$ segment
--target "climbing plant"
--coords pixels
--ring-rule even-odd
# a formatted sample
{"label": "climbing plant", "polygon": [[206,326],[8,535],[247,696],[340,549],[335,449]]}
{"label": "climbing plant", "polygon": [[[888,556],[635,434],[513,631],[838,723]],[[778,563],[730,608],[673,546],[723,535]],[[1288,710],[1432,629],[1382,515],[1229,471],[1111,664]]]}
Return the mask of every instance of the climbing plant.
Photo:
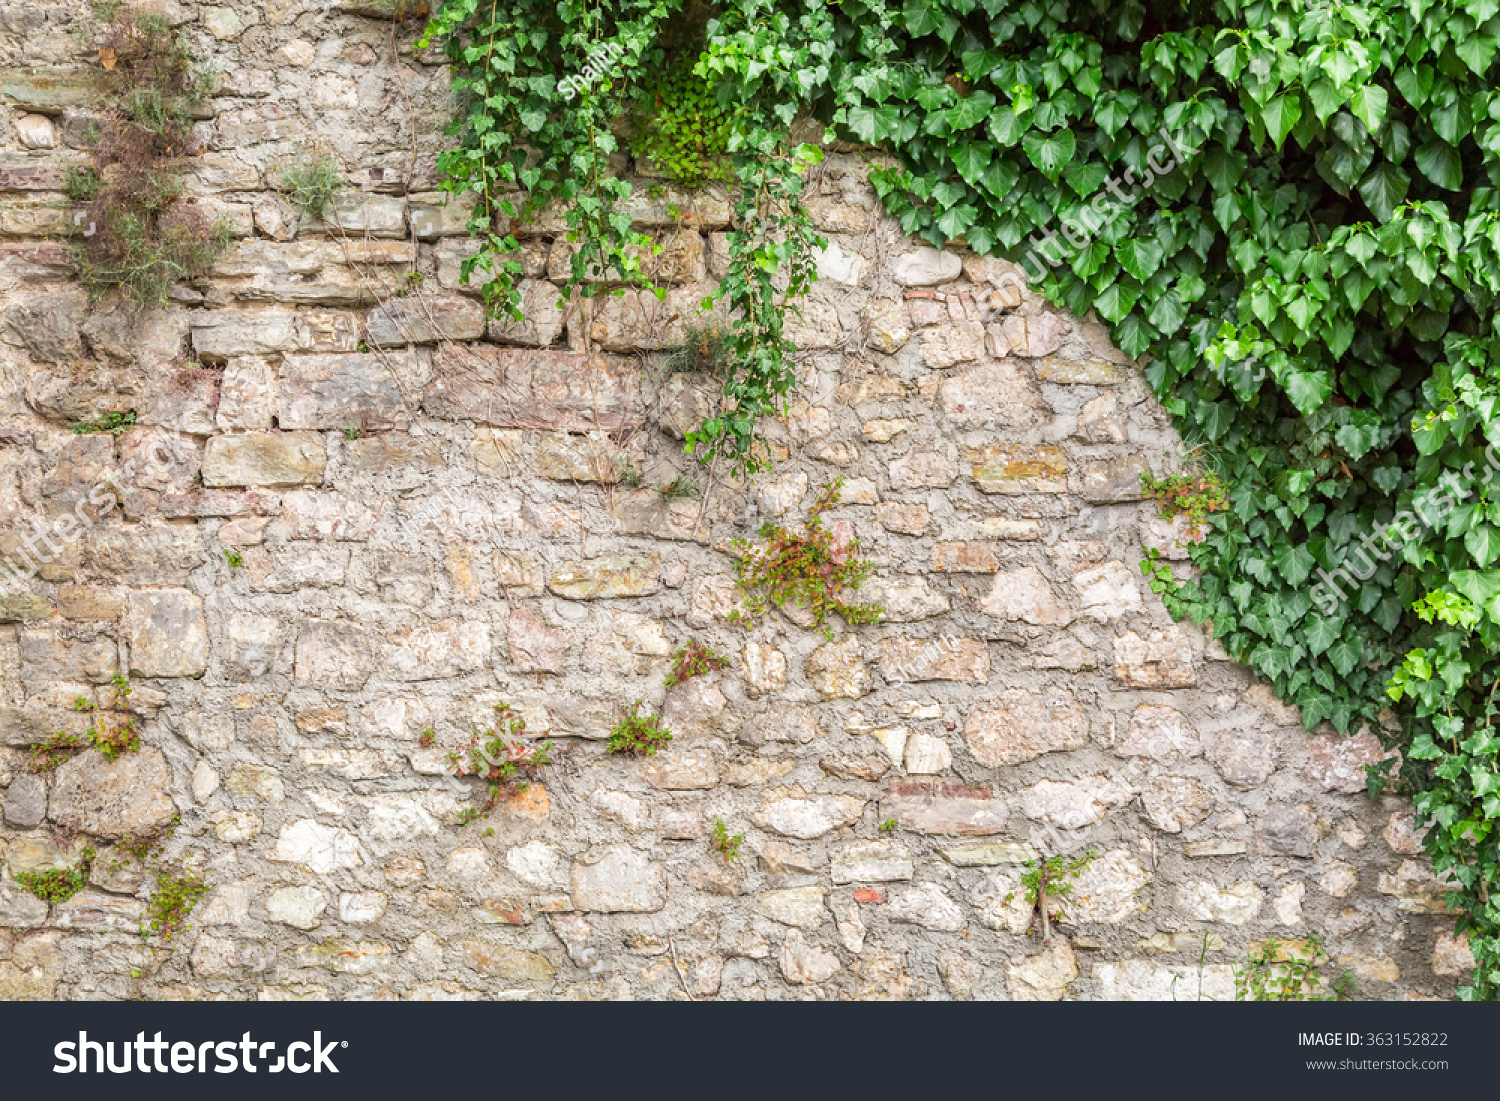
{"label": "climbing plant", "polygon": [[[715,79],[719,104],[733,104],[734,224],[723,306],[734,319],[725,408],[688,439],[694,454],[755,466],[755,421],[780,407],[793,382],[782,309],[808,286],[816,238],[799,207],[802,173],[814,156],[796,153],[788,136],[799,113],[894,155],[871,181],[908,234],[1017,261],[1038,291],[1081,316],[1094,310],[1120,348],[1145,362],[1147,380],[1226,493],[1228,508],[1206,514],[1193,583],[1160,582],[1169,610],[1199,619],[1312,727],[1327,720],[1343,732],[1366,724],[1406,749],[1401,767],[1372,770],[1371,784],[1413,792],[1429,850],[1479,964],[1462,998],[1500,995],[1500,903],[1490,900],[1500,872],[1500,766],[1490,718],[1500,676],[1500,505],[1486,448],[1499,444],[1500,94],[1495,92],[1500,0],[1300,3],[1283,0],[840,0],[720,0],[707,19],[699,70]],[[483,197],[474,229],[492,246],[473,263],[492,271],[516,244],[498,217],[502,195],[525,188],[531,205],[569,202],[568,226],[581,245],[574,280],[597,258],[615,265],[621,285],[635,279],[623,183],[601,172],[615,145],[609,126],[660,59],[659,34],[681,5],[673,0],[574,2],[450,0],[427,33],[464,66],[458,87],[474,95],[443,168]],[[555,90],[604,41],[625,47],[571,102]]]}

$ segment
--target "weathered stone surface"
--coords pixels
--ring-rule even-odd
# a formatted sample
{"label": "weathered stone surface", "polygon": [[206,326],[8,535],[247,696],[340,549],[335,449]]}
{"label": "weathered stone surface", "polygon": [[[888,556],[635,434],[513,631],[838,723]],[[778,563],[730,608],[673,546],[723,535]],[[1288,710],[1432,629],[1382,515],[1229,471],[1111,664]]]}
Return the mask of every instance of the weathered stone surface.
{"label": "weathered stone surface", "polygon": [[271,893],[265,902],[268,920],[306,930],[317,928],[328,905],[328,899],[322,892],[311,886],[281,888]]}
{"label": "weathered stone surface", "polygon": [[939,369],[951,367],[980,358],[985,350],[985,336],[983,327],[977,322],[969,322],[924,331],[921,336],[921,353],[924,364],[931,368]]}
{"label": "weathered stone surface", "polygon": [[651,759],[642,769],[642,778],[653,787],[662,790],[705,790],[715,787],[719,782],[719,774],[712,752],[706,747],[689,748],[671,748]]}
{"label": "weathered stone surface", "polygon": [[894,817],[899,826],[930,834],[969,836],[993,835],[1003,831],[1007,817],[1004,803],[988,787],[951,783],[909,781],[892,784],[881,800],[881,817]]}
{"label": "weathered stone surface", "polygon": [[1134,856],[1124,850],[1110,850],[1093,862],[1075,879],[1072,892],[1065,903],[1067,916],[1075,923],[1120,924],[1145,907],[1139,895],[1151,877],[1144,864]]}
{"label": "weathered stone surface", "polygon": [[1248,788],[1257,786],[1265,782],[1276,768],[1276,739],[1268,730],[1249,730],[1220,732],[1210,744],[1207,755],[1227,782],[1237,787]]}
{"label": "weathered stone surface", "polygon": [[1058,600],[1050,583],[1036,567],[1028,566],[1017,570],[1001,572],[997,574],[989,592],[981,603],[981,608],[987,614],[1004,620],[1018,620],[1038,626],[1064,626],[1072,620],[1072,614],[1064,604]]}
{"label": "weathered stone surface", "polygon": [[1176,903],[1185,915],[1192,920],[1218,922],[1242,926],[1259,914],[1264,900],[1264,893],[1254,882],[1244,881],[1230,888],[1221,888],[1209,882],[1197,880],[1180,883],[1176,889]]}
{"label": "weathered stone surface", "polygon": [[1257,823],[1256,834],[1259,848],[1263,853],[1307,858],[1313,856],[1319,833],[1317,819],[1311,808],[1305,805],[1290,806],[1282,805],[1268,808]]}
{"label": "weathered stone surface", "polygon": [[1154,760],[1199,756],[1201,749],[1197,732],[1181,712],[1172,707],[1142,704],[1132,712],[1124,741],[1116,750],[1123,756],[1145,757]]}
{"label": "weathered stone surface", "polygon": [[1122,562],[1111,562],[1099,567],[1081,572],[1074,576],[1071,583],[1078,595],[1080,611],[1082,615],[1101,620],[1113,621],[1128,613],[1142,610],[1142,601],[1135,577]]}
{"label": "weathered stone surface", "polygon": [[326,463],[325,443],[319,435],[307,433],[252,432],[242,434],[212,437],[206,448],[203,463],[204,484],[211,486],[269,486],[315,484],[321,482]]}
{"label": "weathered stone surface", "polygon": [[1181,777],[1163,777],[1150,784],[1142,793],[1143,808],[1152,825],[1166,833],[1178,833],[1203,821],[1216,805],[1213,794],[1207,787],[1192,779]]}
{"label": "weathered stone surface", "polygon": [[756,899],[756,909],[778,923],[801,928],[816,929],[826,921],[828,916],[822,888],[815,885],[761,893]]}
{"label": "weathered stone surface", "polygon": [[858,637],[851,633],[838,640],[818,648],[807,658],[806,673],[809,680],[825,699],[859,698],[871,691],[872,681],[863,658],[863,651]]}
{"label": "weathered stone surface", "polygon": [[515,604],[510,609],[507,631],[511,667],[519,672],[559,673],[563,670],[564,638],[562,633],[552,628],[535,612],[523,605]]}
{"label": "weathered stone surface", "polygon": [[660,559],[656,554],[624,557],[606,557],[561,563],[553,572],[548,581],[548,591],[570,600],[586,600],[651,595],[659,588]]}
{"label": "weathered stone surface", "polygon": [[758,826],[782,835],[802,839],[814,839],[840,827],[850,825],[859,819],[866,805],[866,800],[849,795],[810,795],[800,789],[771,789],[764,794],[761,806],[754,819]]}
{"label": "weathered stone surface", "polygon": [[1196,665],[1190,643],[1181,628],[1175,625],[1165,631],[1152,631],[1145,640],[1131,630],[1113,640],[1115,678],[1127,686],[1146,688],[1169,688],[1190,687],[1197,683]]}
{"label": "weathered stone surface", "polygon": [[[47,920],[49,909],[47,904],[16,885],[0,881],[0,925],[16,930],[40,926]],[[0,970],[0,991],[6,990],[4,973]],[[6,997],[16,996],[8,993]]]}
{"label": "weathered stone surface", "polygon": [[463,945],[463,964],[480,975],[516,982],[549,982],[555,977],[555,968],[547,958],[539,953],[476,939],[467,939]]}
{"label": "weathered stone surface", "polygon": [[945,451],[931,450],[914,450],[889,462],[888,469],[890,484],[895,489],[943,488],[952,483],[958,477],[958,468],[954,458]]}
{"label": "weathered stone surface", "polygon": [[1233,969],[1229,964],[1187,965],[1167,964],[1144,960],[1119,961],[1096,964],[1093,973],[1100,999],[1111,1001],[1196,1001],[1201,1000],[1227,1002],[1236,1000]]}
{"label": "weathered stone surface", "polygon": [[952,282],[962,274],[962,260],[956,254],[923,246],[897,257],[892,267],[892,273],[897,282],[905,286],[932,286]]}
{"label": "weathered stone surface", "polygon": [[966,721],[964,736],[970,753],[978,763],[987,767],[1014,765],[1050,752],[1078,749],[1089,744],[1088,723],[1082,709],[1066,689],[1048,688],[1040,692],[1024,689],[1012,689],[1002,692],[991,706],[972,711]]}
{"label": "weathered stone surface", "polygon": [[162,751],[149,744],[134,752],[124,753],[111,763],[97,750],[90,750],[64,763],[56,770],[49,806],[50,817],[60,825],[100,837],[141,836],[168,824],[177,810],[170,794],[172,772]]}
{"label": "weathered stone surface", "polygon": [[821,983],[833,976],[842,967],[836,955],[824,949],[807,943],[800,932],[794,929],[783,941],[779,959],[782,973],[787,982],[796,985],[809,985]]}
{"label": "weathered stone surface", "polygon": [[126,621],[130,651],[130,670],[132,674],[145,677],[198,677],[207,670],[209,655],[208,631],[201,598],[186,589],[133,590],[127,597]]}
{"label": "weathered stone surface", "polygon": [[484,306],[470,299],[461,297],[442,298],[423,296],[387,301],[369,314],[366,324],[367,340],[372,347],[393,347],[411,344],[429,344],[444,340],[461,341],[478,339],[484,335],[487,324]]}
{"label": "weathered stone surface", "polygon": [[983,641],[975,639],[949,639],[946,645],[934,645],[930,640],[907,638],[887,638],[881,640],[879,662],[881,673],[888,681],[896,682],[944,680],[980,684],[987,683],[990,667],[989,651]]}
{"label": "weathered stone surface", "polygon": [[337,869],[360,867],[364,862],[360,854],[361,843],[358,837],[346,830],[325,826],[312,819],[304,818],[281,827],[276,845],[269,857],[273,861],[302,865],[321,875],[325,875]]}
{"label": "weathered stone surface", "polygon": [[402,629],[387,637],[381,663],[388,676],[400,681],[420,681],[455,677],[488,667],[491,656],[490,624],[470,619],[450,619],[432,624],[423,624]]}
{"label": "weathered stone surface", "polygon": [[1079,975],[1075,956],[1067,937],[1057,937],[1053,946],[1007,967],[1007,982],[1013,1001],[1061,1001],[1065,995],[1068,987]]}
{"label": "weathered stone surface", "polygon": [[834,884],[889,882],[911,880],[915,872],[915,866],[908,851],[899,843],[884,841],[858,843],[847,846],[834,853],[831,860],[830,875]]}
{"label": "weathered stone surface", "polygon": [[359,432],[376,432],[404,426],[410,420],[399,379],[417,382],[425,377],[425,367],[413,352],[396,352],[380,354],[310,355],[287,356],[282,362],[277,420],[281,429],[345,430],[351,428]]}
{"label": "weathered stone surface", "polygon": [[994,443],[979,447],[965,448],[964,456],[976,485],[983,493],[1012,495],[1038,493],[1047,494],[1067,492],[1067,461],[1061,449],[1046,445],[1032,447],[1005,443]]}
{"label": "weathered stone surface", "polygon": [[890,920],[918,925],[926,929],[942,932],[959,932],[965,924],[963,911],[957,903],[935,884],[924,883],[892,889],[886,913]]}
{"label": "weathered stone surface", "polygon": [[608,439],[576,436],[562,433],[546,433],[541,436],[537,450],[536,471],[543,477],[556,480],[617,485],[631,473],[638,474],[636,458],[615,446]]}
{"label": "weathered stone surface", "polygon": [[[30,773],[16,776],[5,792],[4,807],[4,818],[7,823],[24,828],[36,827],[45,818],[47,801],[45,784],[39,776]],[[4,902],[0,899],[0,913],[4,908]],[[3,917],[0,917],[0,924],[4,924]]]}
{"label": "weathered stone surface", "polygon": [[1021,792],[1022,809],[1027,817],[1064,829],[1079,829],[1099,821],[1112,810],[1127,803],[1133,794],[1128,788],[1106,776],[1100,775],[1067,782],[1044,780]]}
{"label": "weathered stone surface", "polygon": [[360,688],[372,673],[368,643],[363,631],[354,623],[332,620],[307,620],[301,625],[295,649],[295,679],[299,684],[331,688]]}
{"label": "weathered stone surface", "polygon": [[1363,767],[1398,755],[1393,751],[1384,750],[1375,736],[1367,731],[1352,737],[1328,734],[1310,739],[1307,744],[1307,761],[1303,770],[1304,774],[1324,791],[1344,793],[1357,793],[1366,789],[1366,774]]}
{"label": "weathered stone surface", "polygon": [[571,899],[576,907],[585,911],[645,913],[659,910],[666,904],[668,889],[667,875],[662,867],[626,845],[607,846],[593,859],[586,858],[574,863],[571,874]]}

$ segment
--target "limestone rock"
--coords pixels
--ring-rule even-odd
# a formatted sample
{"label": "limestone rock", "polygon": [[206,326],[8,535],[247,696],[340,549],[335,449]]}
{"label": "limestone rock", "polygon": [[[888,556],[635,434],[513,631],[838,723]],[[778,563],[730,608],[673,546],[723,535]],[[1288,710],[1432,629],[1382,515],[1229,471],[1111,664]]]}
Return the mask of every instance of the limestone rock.
{"label": "limestone rock", "polygon": [[315,484],[321,482],[326,462],[325,446],[321,437],[314,433],[249,432],[241,434],[216,436],[210,440],[205,450],[202,469],[204,484],[210,486],[269,486]]}
{"label": "limestone rock", "polygon": [[173,774],[160,749],[147,745],[137,751],[124,753],[111,763],[96,749],[75,756],[57,769],[50,802],[50,815],[58,824],[100,837],[141,836],[168,824],[177,810],[170,794]]}
{"label": "limestone rock", "polygon": [[760,809],[753,819],[758,826],[782,835],[806,840],[820,837],[834,829],[851,824],[858,820],[866,804],[864,799],[847,795],[809,795],[799,789],[772,789],[766,792]]}
{"label": "limestone rock", "polygon": [[1039,692],[1026,689],[1009,689],[999,694],[993,706],[970,712],[964,731],[966,744],[975,760],[986,767],[1014,765],[1049,752],[1079,749],[1089,745],[1088,723],[1082,709],[1066,689],[1048,688]]}
{"label": "limestone rock", "polygon": [[607,847],[591,861],[587,859],[573,863],[571,875],[572,901],[578,909],[586,911],[644,913],[660,910],[666,903],[668,888],[667,875],[662,867],[624,844]]}
{"label": "limestone rock", "polygon": [[161,589],[157,590],[133,590],[128,594],[126,617],[130,650],[131,674],[144,677],[198,677],[207,670],[209,655],[208,631],[201,598],[186,589]]}

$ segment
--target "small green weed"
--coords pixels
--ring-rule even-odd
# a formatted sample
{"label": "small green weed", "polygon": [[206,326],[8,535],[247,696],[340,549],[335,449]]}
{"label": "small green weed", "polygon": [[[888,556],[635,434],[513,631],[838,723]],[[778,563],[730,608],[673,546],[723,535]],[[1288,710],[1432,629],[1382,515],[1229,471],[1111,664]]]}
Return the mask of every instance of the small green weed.
{"label": "small green weed", "polygon": [[665,679],[665,687],[669,689],[693,677],[729,667],[729,663],[726,657],[694,640],[689,641],[673,650],[670,656],[672,667]]}
{"label": "small green weed", "polygon": [[1347,970],[1330,984],[1326,993],[1322,992],[1323,985],[1320,970],[1329,960],[1322,937],[1314,933],[1300,943],[1269,940],[1248,956],[1244,964],[1235,969],[1236,1001],[1351,1001],[1354,994],[1354,978]]}
{"label": "small green weed", "polygon": [[187,928],[187,921],[193,909],[209,889],[208,883],[202,878],[188,871],[174,873],[159,867],[155,874],[155,881],[147,907],[149,930],[143,927],[140,932],[143,939],[152,933],[160,935],[164,941],[170,942]]}
{"label": "small green weed", "polygon": [[716,378],[727,377],[733,365],[729,331],[716,323],[699,324],[685,321],[683,342],[662,352],[660,361],[664,374],[691,372],[705,373]]}
{"label": "small green weed", "polygon": [[822,514],[838,503],[843,482],[840,477],[826,486],[811,509],[801,534],[767,521],[759,531],[763,544],[758,547],[743,539],[733,540],[739,555],[736,564],[739,587],[748,594],[743,609],[732,612],[728,620],[749,629],[772,608],[783,609],[790,604],[801,605],[813,613],[813,624],[831,641],[834,633],[826,618],[836,612],[851,626],[876,622],[885,611],[880,604],[853,604],[845,596],[857,590],[870,573],[871,563],[857,559],[858,539],[839,546],[822,524]]}
{"label": "small green weed", "polygon": [[1205,534],[1204,528],[1211,513],[1227,510],[1228,502],[1225,485],[1214,473],[1205,469],[1198,469],[1158,480],[1146,471],[1140,475],[1142,490],[1157,503],[1160,518],[1170,520],[1182,513],[1188,517],[1186,537],[1190,542],[1202,542]]}
{"label": "small green weed", "polygon": [[[1062,914],[1060,908],[1054,909],[1054,903],[1060,904],[1068,899],[1074,886],[1074,881],[1098,857],[1097,850],[1089,850],[1080,856],[1072,859],[1062,856],[1053,856],[1040,860],[1027,862],[1021,880],[1026,901],[1032,904],[1040,915],[1044,944],[1051,944],[1051,919]],[[1008,902],[1014,895],[1007,895]]]}
{"label": "small green weed", "polygon": [[98,195],[103,183],[102,178],[91,168],[68,165],[65,172],[64,192],[69,199],[78,202],[92,202]]}
{"label": "small green weed", "polygon": [[228,564],[231,568],[243,568],[244,562],[242,555],[236,551],[229,549],[224,549],[222,552]]}
{"label": "small green weed", "polygon": [[658,490],[659,496],[665,501],[694,498],[699,497],[699,487],[687,478],[679,476],[671,482],[664,485]]}
{"label": "small green weed", "polygon": [[[529,745],[519,740],[526,736],[526,723],[523,717],[506,703],[495,704],[496,721],[488,731],[475,730],[466,744],[448,752],[447,760],[456,777],[477,776],[488,783],[486,802],[479,808],[466,808],[459,813],[459,824],[467,824],[479,818],[487,818],[490,811],[503,800],[526,791],[532,781],[540,778],[542,769],[552,762],[553,741],[547,740],[537,745]],[[423,739],[434,733],[430,730],[423,733]]]}
{"label": "small green weed", "polygon": [[638,714],[643,701],[639,700],[622,710],[622,717],[612,730],[606,744],[607,752],[611,754],[629,754],[645,756],[653,756],[673,738],[671,732],[660,726],[660,716]]}
{"label": "small green weed", "polygon": [[59,731],[46,741],[32,746],[29,767],[31,772],[45,772],[54,768],[87,749],[90,745],[87,740],[70,733]]}
{"label": "small green weed", "polygon": [[746,836],[742,833],[731,836],[725,823],[722,818],[715,818],[712,824],[710,840],[711,845],[720,855],[726,863],[734,863],[740,855],[740,848]]}
{"label": "small green weed", "polygon": [[133,410],[108,412],[98,420],[77,422],[69,426],[74,435],[105,433],[117,437],[137,425],[137,413]]}
{"label": "small green weed", "polygon": [[879,831],[885,833],[893,833],[898,825],[894,817],[888,817],[881,822],[878,827]]}
{"label": "small green weed", "polygon": [[337,163],[331,155],[319,152],[310,152],[302,155],[281,167],[278,173],[280,188],[305,216],[315,220],[323,218],[330,206],[334,196],[342,189],[343,184]]}
{"label": "small green weed", "polygon": [[55,905],[67,901],[86,886],[96,853],[91,847],[85,847],[78,865],[70,869],[57,869],[39,872],[17,871],[14,876],[17,883],[34,896],[49,905]]}

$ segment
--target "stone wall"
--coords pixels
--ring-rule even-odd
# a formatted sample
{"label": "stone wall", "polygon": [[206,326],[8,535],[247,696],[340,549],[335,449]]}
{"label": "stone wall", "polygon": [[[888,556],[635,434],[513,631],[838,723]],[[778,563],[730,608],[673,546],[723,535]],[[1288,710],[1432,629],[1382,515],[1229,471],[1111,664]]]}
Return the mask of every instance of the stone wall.
{"label": "stone wall", "polygon": [[[638,188],[631,214],[666,246],[655,262],[673,294],[554,304],[569,252],[555,218],[525,229],[525,321],[491,321],[458,279],[466,211],[439,192],[432,164],[449,111],[440,57],[412,55],[416,28],[371,18],[357,1],[318,7],[282,0],[166,8],[223,75],[185,167],[191,195],[233,221],[238,240],[211,280],[138,320],[109,299],[90,304],[72,276],[62,166],[83,160],[100,65],[76,5],[8,4],[0,22],[0,552],[40,572],[0,594],[0,996],[11,998],[1232,998],[1232,965],[1262,940],[1321,934],[1366,999],[1448,996],[1464,962],[1402,800],[1368,801],[1358,765],[1379,755],[1375,738],[1314,735],[1199,630],[1173,623],[1136,568],[1148,546],[1188,573],[1181,532],[1140,499],[1138,473],[1172,469],[1181,446],[1137,370],[1102,330],[1007,289],[1000,263],[918,247],[881,215],[860,152],[835,149],[812,181],[809,209],[830,243],[796,332],[800,386],[789,418],[769,432],[775,472],[748,486],[717,477],[706,497],[664,501],[657,487],[702,474],[679,447],[716,392],[711,379],[665,372],[650,352],[673,342],[724,264],[725,197]],[[733,543],[773,517],[795,523],[831,478],[845,479],[831,529],[871,559],[884,621],[824,637],[796,616],[734,627]],[[482,793],[445,775],[444,756],[503,701],[567,749],[543,781],[473,825],[456,821]],[[184,936],[155,953],[136,936],[152,884],[114,843],[165,825],[181,818],[160,859],[203,872],[213,887]],[[29,745],[90,722],[74,699],[115,707],[114,673],[127,673],[144,747],[111,763],[92,750],[47,773],[31,773]],[[1017,877],[1036,851],[1098,850],[1051,948],[1040,946]],[[309,224],[273,188],[281,160],[315,146],[338,154],[348,183],[327,223]],[[661,710],[675,740],[654,759],[608,757],[603,742],[624,703]],[[76,866],[86,843],[99,850],[87,889],[50,908],[16,886],[16,872]],[[669,650],[694,637],[731,656],[731,668],[663,690]],[[737,863],[721,861],[707,838],[715,818],[747,836]],[[68,429],[111,411],[136,411],[138,427],[114,436]]]}

